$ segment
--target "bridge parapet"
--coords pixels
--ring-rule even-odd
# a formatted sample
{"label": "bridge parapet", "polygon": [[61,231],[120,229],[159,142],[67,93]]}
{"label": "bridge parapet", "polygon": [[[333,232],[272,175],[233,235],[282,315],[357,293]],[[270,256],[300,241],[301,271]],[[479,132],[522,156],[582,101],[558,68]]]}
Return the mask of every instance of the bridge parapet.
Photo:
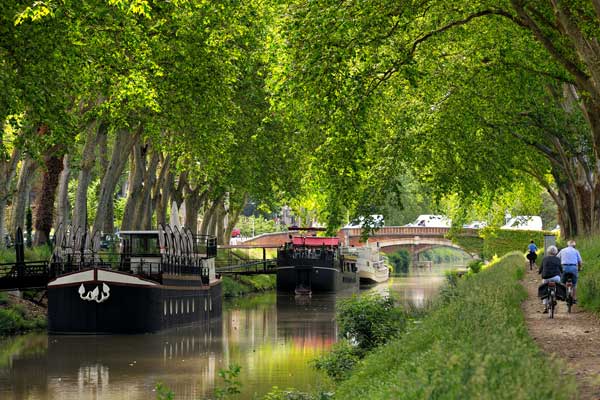
{"label": "bridge parapet", "polygon": [[[384,236],[446,236],[450,230],[450,228],[438,227],[418,227],[396,226],[384,226],[384,227],[377,229],[371,237]],[[340,230],[340,234],[351,236],[360,236],[362,232],[361,228],[344,228]],[[461,234],[468,236],[478,236],[478,229],[462,229]]]}
{"label": "bridge parapet", "polygon": [[[449,232],[451,228],[435,227],[417,227],[395,226],[385,226],[375,231],[369,238],[370,241],[381,241],[392,240],[400,238],[414,238],[418,237],[427,238],[445,238]],[[289,234],[297,235],[301,232],[295,231],[285,232],[267,233],[242,241],[242,245],[263,247],[280,246],[289,241]],[[341,241],[347,245],[362,246],[360,242],[361,234],[361,228],[342,228],[337,235]],[[463,229],[460,235],[478,237],[478,229]]]}

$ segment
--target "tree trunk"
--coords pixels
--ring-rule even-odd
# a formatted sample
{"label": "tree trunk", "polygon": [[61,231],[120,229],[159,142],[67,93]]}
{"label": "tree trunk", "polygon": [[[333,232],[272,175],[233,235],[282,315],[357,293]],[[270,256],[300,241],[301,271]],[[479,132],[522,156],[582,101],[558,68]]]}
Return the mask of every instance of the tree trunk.
{"label": "tree trunk", "polygon": [[[101,171],[107,171],[109,166],[108,141],[108,129],[101,129],[99,133],[98,140],[98,155],[100,162]],[[105,234],[114,234],[114,201],[112,201],[107,204],[107,212],[106,217],[102,226],[102,232]]]}
{"label": "tree trunk", "polygon": [[68,225],[70,221],[70,205],[68,195],[68,187],[70,176],[70,168],[69,163],[71,158],[69,154],[66,154],[63,159],[63,168],[59,178],[58,191],[56,219],[56,226],[60,225],[58,224]]}
{"label": "tree trunk", "polygon": [[73,229],[77,228],[86,229],[88,225],[87,216],[87,193],[92,177],[92,170],[95,164],[96,154],[95,150],[97,146],[101,128],[103,125],[96,122],[91,124],[87,127],[87,131],[81,159],[80,170],[78,176],[78,183],[73,214]]}
{"label": "tree trunk", "polygon": [[216,229],[215,236],[216,234],[218,244],[224,245],[228,245],[229,241],[225,234],[225,218],[228,212],[225,210],[223,201],[221,201],[216,211],[216,224],[215,231]]}
{"label": "tree trunk", "polygon": [[188,185],[186,190],[185,199],[184,198],[185,206],[185,226],[191,230],[194,235],[198,234],[198,223],[197,225],[199,211],[206,199],[208,192],[209,191],[205,191],[199,196],[200,186],[192,190]]}
{"label": "tree trunk", "polygon": [[157,178],[156,172],[160,158],[159,153],[155,151],[152,155],[148,166],[144,172],[144,181],[139,205],[137,206],[135,218],[144,229],[152,229],[152,218],[154,211],[152,197],[152,191],[155,186]]}
{"label": "tree trunk", "polygon": [[[16,173],[18,163],[21,153],[17,148],[14,148],[10,158],[4,162],[0,162],[0,248],[4,248],[6,244],[5,239],[6,234],[8,233],[6,227],[6,209],[7,203],[12,194],[10,188]],[[2,139],[0,136],[0,144],[2,144]]]}
{"label": "tree trunk", "polygon": [[241,213],[247,200],[248,196],[249,195],[245,194],[242,196],[242,200],[241,204],[234,206],[233,202],[230,202],[230,206],[228,222],[224,234],[226,238],[231,237],[231,233],[238,221]]}
{"label": "tree trunk", "polygon": [[157,218],[157,224],[164,226],[167,224],[167,211],[170,194],[170,190],[173,184],[174,176],[170,169],[170,157],[168,154],[162,163],[161,175],[157,181],[156,188],[154,192],[154,199]]}
{"label": "tree trunk", "polygon": [[130,170],[128,184],[128,195],[124,211],[121,230],[129,230],[139,225],[135,219],[136,209],[136,205],[140,202],[142,194],[142,189],[145,167],[145,150],[142,145],[135,145],[132,150],[130,165]]}
{"label": "tree trunk", "polygon": [[38,246],[46,244],[49,240],[50,233],[54,219],[54,207],[56,192],[63,167],[63,157],[56,154],[57,149],[53,149],[52,153],[45,157],[45,169],[43,177],[43,182],[41,192],[37,198],[34,223],[34,228],[36,232],[34,241],[34,245]]}
{"label": "tree trunk", "polygon": [[219,213],[218,210],[221,205],[223,196],[219,196],[216,200],[214,200],[210,208],[205,214],[202,224],[205,230],[203,234],[208,235],[216,236],[218,232],[217,231]]}
{"label": "tree trunk", "polygon": [[109,203],[114,201],[114,193],[118,182],[122,172],[125,167],[128,156],[133,146],[137,141],[141,135],[143,129],[140,125],[133,134],[125,130],[118,130],[109,165],[103,177],[100,189],[97,213],[93,228],[93,232],[101,230],[108,213]]}
{"label": "tree trunk", "polygon": [[11,218],[11,234],[12,238],[15,238],[17,228],[19,227],[24,228],[26,210],[29,200],[29,195],[32,183],[37,166],[36,162],[28,156],[27,156],[22,163],[21,169],[19,175],[16,190],[13,199]]}

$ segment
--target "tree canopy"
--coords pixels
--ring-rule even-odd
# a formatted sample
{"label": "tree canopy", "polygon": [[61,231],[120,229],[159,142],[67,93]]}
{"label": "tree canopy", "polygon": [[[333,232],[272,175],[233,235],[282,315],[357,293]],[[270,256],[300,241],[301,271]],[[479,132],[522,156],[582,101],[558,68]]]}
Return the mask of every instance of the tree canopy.
{"label": "tree canopy", "polygon": [[[435,201],[455,197],[462,211],[500,203],[494,201],[524,186],[544,187],[559,209],[559,222],[567,235],[600,230],[600,63],[600,8],[595,0],[527,3],[518,0],[454,2],[435,0],[399,2],[384,0],[354,1],[226,1],[182,0],[167,2],[139,0],[46,1],[29,2],[5,1],[0,8],[0,119],[3,123],[2,150],[10,188],[22,194],[37,169],[45,176],[38,190],[51,205],[57,190],[61,207],[69,207],[69,184],[76,187],[72,217],[74,224],[110,232],[116,192],[128,194],[123,219],[134,226],[164,222],[171,201],[186,209],[186,218],[194,229],[198,213],[203,216],[199,233],[218,232],[224,241],[248,198],[275,207],[285,204],[315,206],[333,231],[349,217],[375,214],[392,199],[405,199],[415,180]],[[15,216],[24,205],[7,191],[0,196],[0,210],[3,215],[8,201]],[[89,213],[87,196],[94,196],[96,211]],[[53,220],[42,212],[35,219]],[[40,203],[39,210],[53,209]]]}

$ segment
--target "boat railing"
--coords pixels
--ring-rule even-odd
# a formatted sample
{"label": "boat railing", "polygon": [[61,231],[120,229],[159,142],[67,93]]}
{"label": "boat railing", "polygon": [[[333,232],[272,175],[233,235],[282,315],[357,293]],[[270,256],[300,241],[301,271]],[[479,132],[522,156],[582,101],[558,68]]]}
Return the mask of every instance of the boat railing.
{"label": "boat railing", "polygon": [[200,276],[203,283],[209,284],[210,268],[207,264],[201,263],[196,264],[174,263],[159,261],[150,261],[146,260],[142,257],[138,258],[133,261],[129,258],[120,258],[118,254],[115,257],[93,262],[87,262],[67,260],[63,262],[54,262],[50,263],[50,277],[52,278],[71,273],[93,268],[100,268],[138,276],[147,279],[162,283],[164,274],[173,275],[193,275]]}
{"label": "boat railing", "polygon": [[317,267],[332,267],[336,258],[335,253],[322,253],[318,256],[313,253],[280,251],[278,253],[278,265],[292,265],[298,267],[306,267],[310,266]]}
{"label": "boat railing", "polygon": [[217,240],[216,236],[208,235],[194,235],[194,241],[196,245],[196,254],[205,255],[205,258],[213,258],[217,256]]}

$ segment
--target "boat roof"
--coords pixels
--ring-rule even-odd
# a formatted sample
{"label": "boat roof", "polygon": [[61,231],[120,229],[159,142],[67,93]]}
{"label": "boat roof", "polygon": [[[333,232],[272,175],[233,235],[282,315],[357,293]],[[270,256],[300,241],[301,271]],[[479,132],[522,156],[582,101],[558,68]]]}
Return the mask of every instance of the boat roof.
{"label": "boat roof", "polygon": [[156,235],[160,232],[157,230],[131,230],[129,231],[121,231],[120,230],[119,235]]}
{"label": "boat roof", "polygon": [[298,246],[314,247],[329,246],[339,246],[340,240],[338,237],[319,237],[311,236],[307,237],[297,236],[292,238],[293,245]]}

